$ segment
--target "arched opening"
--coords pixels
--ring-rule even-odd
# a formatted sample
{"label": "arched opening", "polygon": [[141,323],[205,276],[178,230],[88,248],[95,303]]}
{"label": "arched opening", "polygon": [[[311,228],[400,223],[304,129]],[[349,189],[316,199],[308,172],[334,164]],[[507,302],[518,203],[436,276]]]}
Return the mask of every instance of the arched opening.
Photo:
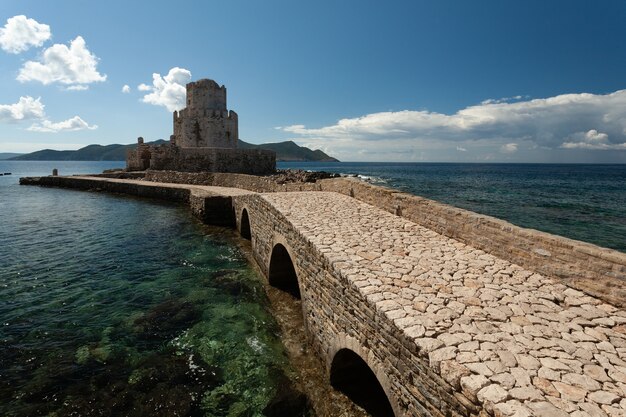
{"label": "arched opening", "polygon": [[247,210],[243,209],[241,217],[240,226],[240,233],[243,238],[249,240],[251,240],[251,232],[249,219]]}
{"label": "arched opening", "polygon": [[363,408],[373,417],[395,417],[392,407],[388,398],[376,376],[364,360],[357,354],[351,350],[347,349],[341,349],[335,355],[331,366],[330,377],[331,385],[336,389],[344,393],[355,403]]}
{"label": "arched opening", "polygon": [[270,260],[269,273],[269,284],[290,294],[299,299],[301,298],[300,291],[294,265],[286,248],[281,244],[276,244],[273,249]]}

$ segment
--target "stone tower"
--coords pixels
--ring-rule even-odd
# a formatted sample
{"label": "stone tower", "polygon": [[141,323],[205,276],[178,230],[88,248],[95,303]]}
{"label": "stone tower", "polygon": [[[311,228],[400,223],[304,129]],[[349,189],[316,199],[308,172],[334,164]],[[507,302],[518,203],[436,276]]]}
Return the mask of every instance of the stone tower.
{"label": "stone tower", "polygon": [[270,150],[260,149],[238,149],[238,117],[236,113],[227,109],[226,88],[208,78],[186,84],[186,108],[173,113],[173,132],[168,143],[160,145],[144,144],[142,138],[138,139],[137,148],[127,150],[127,171],[159,170],[168,171],[238,173],[256,175],[274,174],[276,165],[276,153]]}
{"label": "stone tower", "polygon": [[186,85],[186,108],[173,112],[173,132],[172,143],[181,148],[226,148],[233,149],[237,148],[238,136],[238,115],[233,111],[227,110],[226,99],[226,88],[209,79],[202,79],[195,82],[191,82]]}

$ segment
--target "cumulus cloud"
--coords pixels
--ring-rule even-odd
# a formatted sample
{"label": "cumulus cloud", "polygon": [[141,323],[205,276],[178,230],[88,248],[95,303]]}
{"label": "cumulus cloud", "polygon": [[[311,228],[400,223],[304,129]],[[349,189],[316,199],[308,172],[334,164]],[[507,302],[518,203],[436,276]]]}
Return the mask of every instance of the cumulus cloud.
{"label": "cumulus cloud", "polygon": [[609,143],[609,136],[605,133],[601,133],[594,129],[592,129],[586,132],[578,132],[572,135],[571,141],[564,142],[560,147],[567,149],[579,149],[602,150],[626,150],[626,143]]}
{"label": "cumulus cloud", "polygon": [[518,144],[514,143],[509,143],[505,144],[500,147],[500,151],[503,153],[513,153],[517,152],[518,148]]}
{"label": "cumulus cloud", "polygon": [[457,146],[466,149],[471,145],[473,151],[513,153],[522,149],[542,151],[557,149],[624,149],[626,145],[626,90],[620,90],[609,94],[601,95],[584,93],[559,95],[554,97],[512,102],[499,100],[467,107],[453,114],[409,110],[368,114],[360,117],[340,120],[335,124],[318,128],[309,128],[302,124],[296,124],[278,129],[293,135],[292,139],[326,150],[340,157],[350,159],[362,149],[379,152],[389,152],[392,146],[402,159],[402,154],[408,155],[412,152],[447,149],[452,152]]}
{"label": "cumulus cloud", "polygon": [[138,86],[138,90],[150,92],[143,97],[142,102],[165,107],[171,112],[183,108],[185,105],[186,90],[185,85],[191,81],[191,72],[183,68],[175,67],[169,70],[168,74],[162,77],[159,73],[154,73],[153,76],[152,86],[141,84]]}
{"label": "cumulus cloud", "polygon": [[84,39],[80,35],[70,42],[69,47],[63,44],[55,44],[44,51],[39,61],[27,61],[20,70],[17,78],[19,82],[38,81],[45,85],[56,83],[68,85],[68,89],[86,89],[88,84],[105,81],[108,76],[98,73],[97,66],[99,59],[88,50]]}
{"label": "cumulus cloud", "polygon": [[6,52],[16,54],[23,52],[34,46],[39,47],[51,37],[50,27],[46,24],[42,24],[31,18],[22,15],[18,15],[8,19],[4,27],[0,28],[0,47]]}
{"label": "cumulus cloud", "polygon": [[64,131],[93,130],[97,129],[99,127],[96,125],[90,125],[77,115],[67,120],[55,123],[48,120],[44,120],[39,123],[35,123],[26,130],[40,132],[52,132],[54,133]]}
{"label": "cumulus cloud", "polygon": [[130,93],[131,90],[129,85],[125,85],[123,86],[121,91],[125,94]]}
{"label": "cumulus cloud", "polygon": [[55,123],[47,119],[44,109],[45,105],[41,102],[41,98],[35,99],[29,96],[22,96],[17,103],[5,105],[0,105],[0,122],[15,123],[30,120],[36,121],[26,130],[40,132],[58,132],[62,131],[91,130],[97,129],[97,125],[90,125],[77,115],[67,120]]}
{"label": "cumulus cloud", "polygon": [[34,99],[33,97],[27,96],[22,96],[17,103],[0,105],[0,122],[7,122],[12,123],[25,120],[40,119],[44,117],[44,105],[41,101],[41,98]]}

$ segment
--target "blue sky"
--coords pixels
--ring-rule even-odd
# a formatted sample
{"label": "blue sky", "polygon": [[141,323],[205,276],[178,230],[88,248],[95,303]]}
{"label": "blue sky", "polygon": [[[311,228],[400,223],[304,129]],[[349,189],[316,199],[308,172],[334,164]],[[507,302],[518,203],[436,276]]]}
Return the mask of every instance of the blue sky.
{"label": "blue sky", "polygon": [[[149,140],[168,138],[172,131],[170,110],[179,104],[180,85],[189,79],[211,78],[228,87],[229,107],[239,113],[241,139],[256,143],[290,140],[325,151],[345,161],[592,162],[626,162],[626,2],[616,1],[442,1],[219,1],[88,2],[83,0],[2,0],[0,10],[0,152],[26,152],[44,148],[75,149],[89,144],[132,143],[139,135]],[[153,84],[153,73],[162,84]]]}

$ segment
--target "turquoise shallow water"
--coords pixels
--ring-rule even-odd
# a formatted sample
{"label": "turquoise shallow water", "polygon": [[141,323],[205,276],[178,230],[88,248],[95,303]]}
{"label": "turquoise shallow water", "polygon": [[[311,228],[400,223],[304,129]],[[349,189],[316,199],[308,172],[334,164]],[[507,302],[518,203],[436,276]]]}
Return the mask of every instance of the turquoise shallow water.
{"label": "turquoise shallow water", "polygon": [[347,174],[358,174],[376,183],[480,213],[503,219],[519,226],[536,229],[626,252],[626,165],[542,164],[481,164],[437,163],[279,163],[279,168],[295,168],[326,171]]}
{"label": "turquoise shallow water", "polygon": [[[98,193],[20,186],[16,183],[19,175],[47,174],[55,163],[32,163],[0,179],[0,416],[72,415],[259,416],[278,391],[289,386],[292,375],[258,275],[248,265],[230,233],[201,225],[181,206]],[[112,163],[78,163],[64,166],[62,172],[99,172]]]}

